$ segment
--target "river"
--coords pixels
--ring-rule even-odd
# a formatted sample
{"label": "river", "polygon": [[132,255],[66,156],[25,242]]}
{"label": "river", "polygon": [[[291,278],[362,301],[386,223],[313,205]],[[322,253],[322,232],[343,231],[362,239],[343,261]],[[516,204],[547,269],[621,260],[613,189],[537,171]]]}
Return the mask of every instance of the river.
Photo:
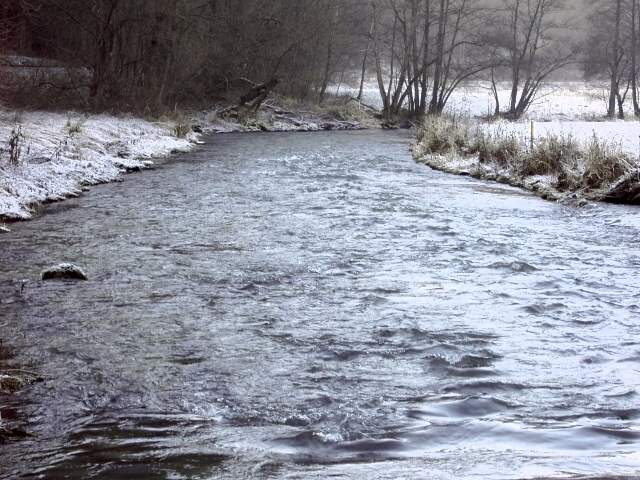
{"label": "river", "polygon": [[[640,209],[597,204],[579,208],[546,202],[513,188],[436,172],[411,161],[408,133],[367,131],[277,134],[233,134],[210,137],[200,150],[170,159],[155,170],[126,177],[124,182],[95,187],[83,197],[48,206],[34,221],[11,225],[14,231],[0,238],[0,337],[11,339],[21,361],[47,378],[3,404],[16,407],[32,439],[0,445],[0,478],[211,479],[215,478],[490,479],[590,475],[640,475]],[[42,268],[63,261],[79,263],[91,277],[84,283],[38,282]]]}

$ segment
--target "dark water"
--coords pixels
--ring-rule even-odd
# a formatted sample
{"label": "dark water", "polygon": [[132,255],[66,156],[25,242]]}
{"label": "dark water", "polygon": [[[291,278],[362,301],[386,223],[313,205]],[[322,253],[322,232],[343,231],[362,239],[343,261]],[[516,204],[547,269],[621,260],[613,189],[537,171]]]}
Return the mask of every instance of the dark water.
{"label": "dark water", "polygon": [[[149,479],[284,478],[396,479],[401,478],[521,478],[586,475],[640,475],[640,209],[596,205],[580,209],[545,202],[512,189],[435,172],[413,163],[408,153],[409,139],[390,132],[237,135],[215,136],[201,151],[120,183],[95,188],[83,198],[49,207],[47,216],[14,226],[14,233],[0,237],[0,337],[11,337],[20,357],[48,378],[3,405],[21,404],[21,415],[34,439],[0,446],[0,477]],[[61,261],[78,262],[92,277],[83,284],[37,282],[42,268]],[[22,296],[18,284],[29,280]]]}

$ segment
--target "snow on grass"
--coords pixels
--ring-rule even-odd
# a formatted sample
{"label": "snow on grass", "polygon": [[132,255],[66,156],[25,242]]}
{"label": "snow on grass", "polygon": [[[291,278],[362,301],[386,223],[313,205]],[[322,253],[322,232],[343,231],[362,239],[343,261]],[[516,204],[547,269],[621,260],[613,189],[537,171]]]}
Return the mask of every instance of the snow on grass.
{"label": "snow on grass", "polygon": [[596,200],[638,204],[640,200],[640,162],[632,140],[637,138],[639,124],[634,122],[550,122],[537,124],[540,128],[531,142],[530,123],[501,121],[490,123],[461,116],[426,117],[413,150],[416,159],[436,169],[506,183],[537,192],[545,198],[558,199],[570,194]]}
{"label": "snow on grass", "polygon": [[[551,134],[556,135],[570,135],[582,144],[588,142],[595,134],[598,138],[620,146],[624,150],[632,156],[636,157],[640,156],[640,122],[634,121],[604,121],[600,122],[578,121],[560,121],[556,120],[549,122],[534,122],[534,139],[543,138]],[[500,121],[480,124],[485,131],[495,133],[499,131],[512,134],[528,142],[530,138],[530,122],[525,120],[517,122]]]}
{"label": "snow on grass", "polygon": [[[102,115],[90,116],[86,118],[74,113],[67,114],[42,112],[34,112],[17,115],[12,112],[0,111],[0,214],[0,218],[11,219],[28,219],[33,214],[32,207],[39,203],[58,200],[71,196],[78,196],[86,186],[117,180],[124,172],[146,168],[151,164],[151,158],[165,156],[174,151],[187,151],[193,147],[195,139],[193,133],[181,140],[171,134],[172,125],[168,123],[158,124],[134,118],[125,118]],[[9,163],[8,141],[16,125],[21,126],[24,137],[20,142],[21,150],[20,161],[16,166]]]}

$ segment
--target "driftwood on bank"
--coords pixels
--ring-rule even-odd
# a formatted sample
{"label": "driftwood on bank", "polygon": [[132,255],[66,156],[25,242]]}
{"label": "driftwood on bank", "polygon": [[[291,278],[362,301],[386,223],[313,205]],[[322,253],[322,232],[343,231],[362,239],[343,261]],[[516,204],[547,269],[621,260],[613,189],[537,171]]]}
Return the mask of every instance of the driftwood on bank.
{"label": "driftwood on bank", "polygon": [[604,196],[603,199],[605,202],[621,204],[640,205],[640,172],[635,172],[625,176],[616,182]]}
{"label": "driftwood on bank", "polygon": [[277,86],[279,82],[277,78],[273,78],[266,83],[258,84],[245,80],[252,85],[251,89],[248,92],[241,96],[237,105],[229,107],[222,111],[222,116],[233,116],[241,120],[245,119],[251,115],[255,115],[269,95]]}

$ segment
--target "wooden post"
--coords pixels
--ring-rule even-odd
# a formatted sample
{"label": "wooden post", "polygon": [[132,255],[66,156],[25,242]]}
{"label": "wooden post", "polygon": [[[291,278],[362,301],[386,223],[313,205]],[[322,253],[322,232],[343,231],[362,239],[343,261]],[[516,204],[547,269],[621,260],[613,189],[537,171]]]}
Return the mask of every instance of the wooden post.
{"label": "wooden post", "polygon": [[534,146],[534,122],[532,119],[530,122],[530,151],[533,152]]}

